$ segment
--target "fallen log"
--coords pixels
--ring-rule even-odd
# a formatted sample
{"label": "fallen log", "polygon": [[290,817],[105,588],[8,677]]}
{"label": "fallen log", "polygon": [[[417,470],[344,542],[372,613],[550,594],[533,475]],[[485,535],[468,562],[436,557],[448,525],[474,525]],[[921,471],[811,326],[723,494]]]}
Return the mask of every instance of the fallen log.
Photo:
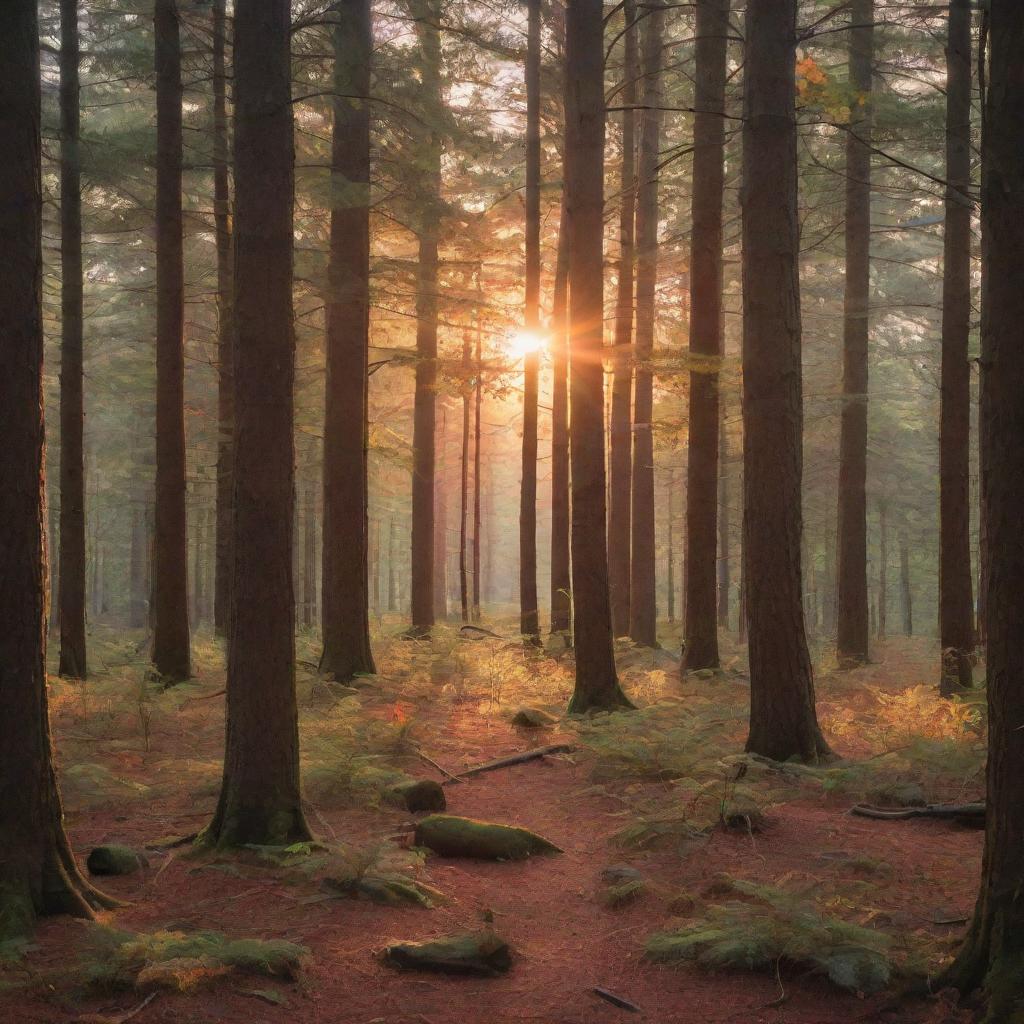
{"label": "fallen log", "polygon": [[853,815],[880,820],[905,820],[913,818],[933,818],[950,820],[973,827],[983,828],[985,824],[985,803],[968,803],[956,805],[927,805],[923,807],[884,808],[863,804],[856,805],[850,810]]}
{"label": "fallen log", "polygon": [[561,743],[535,748],[525,752],[496,759],[469,768],[450,777],[444,784],[461,781],[465,778],[538,759],[551,754],[572,752],[575,748],[569,744]]}

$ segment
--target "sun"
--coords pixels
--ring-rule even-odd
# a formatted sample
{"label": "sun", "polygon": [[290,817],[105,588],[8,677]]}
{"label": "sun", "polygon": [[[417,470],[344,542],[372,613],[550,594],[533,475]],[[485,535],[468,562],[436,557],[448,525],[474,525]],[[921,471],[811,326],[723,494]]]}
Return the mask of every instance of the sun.
{"label": "sun", "polygon": [[507,340],[507,346],[509,353],[517,359],[524,358],[528,355],[538,352],[544,348],[546,343],[546,338],[539,332],[521,329],[510,333]]}

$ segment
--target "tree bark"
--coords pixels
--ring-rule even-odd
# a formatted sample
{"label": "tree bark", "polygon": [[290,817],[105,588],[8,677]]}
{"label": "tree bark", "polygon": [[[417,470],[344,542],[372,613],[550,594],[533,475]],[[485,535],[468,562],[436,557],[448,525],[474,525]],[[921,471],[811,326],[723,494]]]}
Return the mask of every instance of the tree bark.
{"label": "tree bark", "polygon": [[551,430],[552,434],[551,479],[550,630],[552,634],[562,634],[567,645],[571,644],[571,591],[568,404],[568,323],[567,318],[569,251],[569,225],[563,184],[552,305],[552,399]]}
{"label": "tree bark", "polygon": [[719,629],[728,630],[730,623],[731,554],[730,488],[729,483],[728,460],[729,455],[724,398],[719,387],[719,445],[718,474],[719,478],[718,505],[718,590],[717,597],[718,605],[717,616]]}
{"label": "tree bark", "polygon": [[335,5],[333,102],[332,195],[326,329],[327,369],[323,462],[322,627],[324,643],[319,669],[341,681],[376,671],[370,644],[368,550],[368,391],[371,137],[370,110],[372,35],[370,0],[358,0]]}
{"label": "tree bark", "polygon": [[797,168],[794,68],[796,39],[796,0],[749,0],[747,11],[744,96],[742,205],[743,221],[743,352],[745,593],[749,638],[751,706],[747,750],[781,761],[795,756],[809,761],[830,753],[817,724],[812,673],[803,619],[801,558],[802,408],[801,333],[798,267]]}
{"label": "tree bark", "polygon": [[311,837],[301,807],[294,640],[295,613],[292,562],[295,480],[293,430],[294,339],[292,293],[294,160],[292,123],[289,0],[238,0],[235,7],[235,142],[234,146],[235,214],[235,450],[232,606],[228,647],[225,756],[222,789],[213,820],[201,837],[202,844],[225,849],[246,844],[283,845]]}
{"label": "tree bark", "polygon": [[[316,490],[311,484],[305,489],[305,514],[303,520],[303,602],[303,625],[311,629],[317,621],[316,553],[317,513]],[[364,585],[363,613],[367,618],[367,632],[368,628],[368,586]],[[364,558],[363,567],[364,579],[367,572],[367,563]],[[367,553],[367,545],[364,538],[363,549],[365,557]]]}
{"label": "tree bark", "polygon": [[460,472],[459,566],[460,604],[462,621],[467,624],[470,620],[470,593],[469,578],[470,570],[468,546],[469,541],[468,532],[470,419],[470,404],[472,385],[471,341],[469,329],[463,331],[462,370],[462,422]]}
{"label": "tree bark", "polygon": [[970,378],[969,345],[971,306],[971,199],[971,12],[968,0],[952,0],[949,6],[948,37],[946,49],[946,169],[941,380],[940,393],[940,641],[943,652],[940,691],[946,695],[972,684],[971,654],[974,646],[973,593],[970,542]]}
{"label": "tree bark", "polygon": [[900,533],[900,566],[901,588],[901,601],[903,620],[903,629],[905,636],[913,636],[913,617],[912,592],[909,559],[909,543],[905,532]]}
{"label": "tree bark", "polygon": [[887,506],[884,501],[880,501],[878,506],[880,545],[880,555],[878,585],[877,634],[879,638],[885,640],[887,633],[887,600],[888,578],[888,553]]}
{"label": "tree bark", "polygon": [[47,558],[46,553],[43,394],[42,248],[39,32],[36,0],[12,0],[5,7],[4,30],[0,35],[0,135],[4,157],[0,164],[0,235],[4,272],[0,276],[0,317],[5,337],[0,349],[0,471],[4,480],[0,492],[0,690],[0,833],[3,837],[3,855],[0,859],[0,941],[28,933],[37,915],[65,913],[92,918],[93,910],[113,904],[90,886],[79,871],[65,833],[52,756],[45,671]]}
{"label": "tree bark", "polygon": [[630,707],[619,685],[614,658],[607,561],[603,378],[603,154],[605,137],[603,75],[603,25],[601,0],[569,0],[566,15],[566,192],[570,230],[569,304],[571,349],[570,356],[571,551],[576,661],[575,688],[569,704],[570,713],[583,713],[591,708]]}
{"label": "tree bark", "polygon": [[[693,191],[690,278],[691,282],[689,436],[687,495],[687,608],[681,671],[719,667],[718,622],[723,613],[715,604],[723,599],[718,584],[719,406],[719,378],[722,350],[722,218],[725,146],[725,94],[729,24],[729,0],[700,0],[697,5]],[[725,620],[728,614],[728,565],[725,554]]]}
{"label": "tree bark", "polygon": [[624,0],[623,60],[623,81],[618,98],[622,108],[622,155],[620,179],[618,280],[615,316],[614,348],[612,352],[613,374],[609,431],[610,459],[608,560],[613,632],[615,636],[628,635],[630,620],[630,599],[632,432],[634,277],[637,182],[634,106],[637,102],[637,84],[640,74],[637,46],[637,21],[635,0]]}
{"label": "tree bark", "polygon": [[[475,370],[474,420],[473,520],[472,582],[472,618],[479,621],[481,613],[481,459],[483,372],[482,349],[482,333],[480,325],[480,311],[478,310],[474,354]],[[479,283],[480,269],[477,268],[477,288],[479,297]]]}
{"label": "tree bark", "polygon": [[846,136],[846,210],[845,229],[846,263],[844,303],[843,388],[840,449],[838,518],[837,653],[841,666],[852,667],[868,661],[867,514],[866,495],[871,192],[871,89],[872,83],[874,0],[852,0],[849,54],[850,85],[862,102],[851,104],[850,130]]}
{"label": "tree bark", "polygon": [[214,612],[214,625],[218,634],[227,636],[230,601],[233,469],[233,324],[232,239],[229,170],[230,155],[227,107],[226,34],[225,0],[213,0],[213,81],[214,103],[213,129],[214,189],[214,215],[216,236],[218,331],[218,422]]}
{"label": "tree bark", "polygon": [[636,644],[657,648],[656,556],[655,535],[653,424],[653,350],[656,320],[656,299],[658,244],[658,158],[662,117],[662,86],[661,75],[664,15],[660,0],[650,0],[644,27],[643,58],[643,107],[637,192],[636,363],[634,375],[631,544],[630,569],[629,635]]}
{"label": "tree bark", "polygon": [[447,457],[448,453],[447,404],[443,395],[440,400],[441,415],[435,438],[434,522],[433,553],[434,564],[433,573],[433,604],[435,619],[446,620],[448,615],[447,536]]}
{"label": "tree bark", "polygon": [[61,0],[60,99],[61,339],[60,404],[60,531],[59,574],[63,583],[58,592],[60,635],[59,675],[84,680],[87,674],[85,585],[86,577],[85,538],[85,502],[83,445],[83,291],[78,0]]}
{"label": "tree bark", "polygon": [[669,624],[675,622],[674,540],[674,516],[673,497],[675,486],[674,476],[670,481],[667,490],[667,540],[665,565],[667,600],[667,616]]}
{"label": "tree bark", "polygon": [[983,270],[981,383],[982,387],[985,508],[990,560],[988,607],[993,610],[988,623],[987,656],[988,749],[986,780],[987,823],[980,893],[966,942],[942,982],[967,991],[983,986],[987,1001],[987,1023],[1019,1021],[1024,1013],[1024,989],[1021,984],[1024,955],[1024,860],[1024,800],[1020,799],[1024,767],[1024,648],[1019,641],[1024,631],[1024,527],[1020,512],[1024,504],[1024,401],[1024,294],[1020,280],[1020,255],[1024,247],[1024,157],[1019,143],[1024,132],[1024,7],[1012,0],[992,0],[990,7],[990,74],[982,148],[982,222]]}
{"label": "tree bark", "polygon": [[182,87],[179,18],[175,0],[156,0],[154,22],[157,111],[156,275],[157,279],[157,364],[155,528],[155,593],[153,659],[157,672],[171,683],[191,676],[188,607],[188,557],[184,404],[184,286],[182,196]]}
{"label": "tree bark", "polygon": [[440,181],[442,145],[438,121],[442,104],[440,70],[439,0],[412,0],[410,5],[420,44],[421,92],[425,115],[422,167],[423,206],[418,238],[418,261],[416,281],[416,374],[414,404],[411,551],[411,635],[423,636],[429,633],[435,621],[435,446],[438,313],[438,241],[440,214]]}

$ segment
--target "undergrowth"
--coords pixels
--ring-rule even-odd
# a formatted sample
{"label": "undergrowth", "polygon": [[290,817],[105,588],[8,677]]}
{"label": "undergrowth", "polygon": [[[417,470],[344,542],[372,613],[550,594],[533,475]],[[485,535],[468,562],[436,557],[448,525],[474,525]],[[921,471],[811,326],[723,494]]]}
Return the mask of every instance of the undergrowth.
{"label": "undergrowth", "polygon": [[894,970],[892,939],[884,933],[848,922],[822,911],[806,892],[795,892],[732,878],[733,898],[706,906],[699,914],[670,929],[650,936],[646,944],[646,956],[658,962],[693,962],[703,967],[757,971],[777,970],[782,963],[811,968],[826,975],[835,985],[848,991],[870,993],[878,991],[890,983]]}

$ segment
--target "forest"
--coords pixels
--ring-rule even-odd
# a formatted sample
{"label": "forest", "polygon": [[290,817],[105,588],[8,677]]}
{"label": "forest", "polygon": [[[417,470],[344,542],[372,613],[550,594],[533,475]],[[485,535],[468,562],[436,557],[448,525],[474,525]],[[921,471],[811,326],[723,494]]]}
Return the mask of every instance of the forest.
{"label": "forest", "polygon": [[0,0],[0,1022],[20,1024],[610,1024],[1024,1024],[1024,2],[1003,0]]}

